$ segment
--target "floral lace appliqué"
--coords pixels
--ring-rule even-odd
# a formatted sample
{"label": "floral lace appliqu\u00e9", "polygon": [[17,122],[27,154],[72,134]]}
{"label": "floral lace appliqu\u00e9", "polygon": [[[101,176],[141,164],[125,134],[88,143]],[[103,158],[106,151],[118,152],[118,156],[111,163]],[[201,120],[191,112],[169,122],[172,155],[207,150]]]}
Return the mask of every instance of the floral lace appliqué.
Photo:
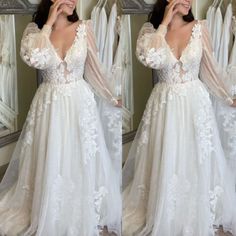
{"label": "floral lace appliqu\u00e9", "polygon": [[97,220],[99,223],[101,216],[101,211],[102,203],[105,197],[108,193],[107,189],[103,186],[99,188],[99,190],[94,192],[94,203],[96,215]]}
{"label": "floral lace appliqu\u00e9", "polygon": [[206,98],[202,97],[204,98],[200,101],[200,103],[199,107],[194,119],[197,143],[198,143],[199,157],[199,163],[202,164],[205,160],[210,158],[213,151],[214,151],[213,142],[213,126],[214,128],[212,109],[211,104],[208,100],[208,98],[206,102],[204,99]]}

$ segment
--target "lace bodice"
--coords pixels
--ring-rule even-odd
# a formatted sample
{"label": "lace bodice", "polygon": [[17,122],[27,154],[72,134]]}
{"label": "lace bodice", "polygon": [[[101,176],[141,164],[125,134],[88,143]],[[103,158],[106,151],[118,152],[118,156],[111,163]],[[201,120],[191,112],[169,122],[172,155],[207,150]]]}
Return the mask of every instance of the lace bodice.
{"label": "lace bodice", "polygon": [[213,55],[210,37],[206,25],[206,21],[197,21],[193,27],[190,39],[187,45],[181,54],[180,58],[176,58],[172,50],[166,41],[165,36],[167,32],[167,28],[163,25],[160,25],[156,31],[150,23],[145,23],[140,32],[138,37],[136,53],[139,60],[146,66],[156,69],[160,82],[172,84],[179,83],[183,83],[201,78],[201,79],[207,86],[214,95],[224,100],[229,104],[232,104],[232,99],[227,90],[227,86],[221,81],[226,81],[226,85],[228,79],[224,72],[217,69],[219,67],[216,62]]}
{"label": "lace bodice", "polygon": [[[72,45],[67,52],[64,59],[60,58],[56,50],[51,44],[52,55],[51,56],[56,58],[52,62],[50,66],[42,70],[42,74],[44,82],[56,84],[61,83],[69,83],[83,78],[84,68],[87,52],[86,40],[83,39],[86,37],[86,30],[84,24],[80,24],[77,29],[76,37]],[[30,60],[38,60],[31,57]],[[39,56],[36,52],[35,55],[37,57]]]}
{"label": "lace bodice", "polygon": [[91,21],[84,21],[78,25],[74,42],[66,53],[65,58],[61,58],[52,44],[50,40],[51,29],[52,28],[45,24],[41,31],[35,23],[30,23],[27,27],[24,33],[21,44],[21,57],[28,65],[41,70],[43,78],[43,82],[53,84],[55,85],[66,84],[83,79],[87,80],[97,94],[112,103],[117,105],[117,101],[113,94],[111,87],[108,83],[107,73],[103,70],[98,58],[98,54],[92,29]]}

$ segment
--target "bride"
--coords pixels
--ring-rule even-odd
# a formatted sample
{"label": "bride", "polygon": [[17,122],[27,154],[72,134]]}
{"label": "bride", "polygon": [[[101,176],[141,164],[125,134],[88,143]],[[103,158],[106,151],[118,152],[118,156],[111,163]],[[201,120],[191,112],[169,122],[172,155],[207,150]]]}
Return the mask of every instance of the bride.
{"label": "bride", "polygon": [[157,236],[214,236],[215,227],[223,225],[225,231],[229,230],[236,236],[236,202],[233,179],[227,167],[220,141],[209,92],[229,105],[236,107],[236,100],[233,100],[222,81],[227,81],[227,77],[219,70],[213,56],[211,41],[205,21],[195,21],[191,11],[192,0],[158,0],[150,17],[150,22],[144,24],[140,32],[137,44],[137,57],[144,65],[157,70],[159,81],[155,86],[148,101],[143,117],[130,151],[123,173],[123,236],[137,235],[142,236],[148,235]]}
{"label": "bride", "polygon": [[23,36],[21,46],[21,57],[28,65],[41,70],[43,82],[38,89],[32,103],[20,138],[17,144],[8,169],[0,185],[0,235],[15,236],[91,236],[98,235],[104,226],[120,235],[121,203],[119,180],[118,175],[113,171],[106,146],[94,96],[94,92],[114,105],[120,106],[120,102],[113,95],[107,83],[98,60],[95,40],[90,21],[79,21],[75,8],[78,0],[42,0],[33,18],[33,22],[28,25]]}

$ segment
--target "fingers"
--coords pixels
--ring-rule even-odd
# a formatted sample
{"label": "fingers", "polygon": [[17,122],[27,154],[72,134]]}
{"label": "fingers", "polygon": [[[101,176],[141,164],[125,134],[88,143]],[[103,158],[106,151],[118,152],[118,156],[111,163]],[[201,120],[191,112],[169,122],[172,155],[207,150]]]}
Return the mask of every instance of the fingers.
{"label": "fingers", "polygon": [[190,1],[188,0],[172,0],[167,6],[167,10],[172,12],[174,14],[176,13],[175,9],[176,5],[181,4],[185,5],[190,6]]}
{"label": "fingers", "polygon": [[177,15],[178,10],[179,9],[175,9],[173,12],[173,17],[176,13]]}
{"label": "fingers", "polygon": [[57,8],[58,7],[63,3],[66,1],[64,0],[58,0],[54,2],[51,7],[53,8]]}
{"label": "fingers", "polygon": [[58,0],[55,2],[54,3],[51,7],[54,9],[57,9],[58,11],[58,9],[62,4],[66,4],[70,6],[74,6],[73,5],[72,1],[68,0]]}
{"label": "fingers", "polygon": [[174,10],[175,6],[181,2],[183,0],[174,0],[169,4],[168,4],[167,8],[168,12],[172,12],[172,14],[174,14]]}
{"label": "fingers", "polygon": [[167,7],[170,9],[172,9],[178,4],[190,5],[190,1],[188,0],[172,0],[168,5]]}
{"label": "fingers", "polygon": [[167,6],[167,10],[173,12],[175,6],[181,2],[181,0],[174,0],[169,4]]}
{"label": "fingers", "polygon": [[57,11],[57,15],[60,15],[63,11],[64,10],[60,9]]}
{"label": "fingers", "polygon": [[52,4],[51,7],[52,10],[58,11],[58,8],[66,1],[64,0],[58,0]]}
{"label": "fingers", "polygon": [[57,0],[52,4],[51,8],[52,14],[56,14],[56,16],[57,16],[63,12],[61,11],[63,11],[60,7],[64,4],[68,5],[69,7],[73,7],[73,5],[72,1],[68,0]]}
{"label": "fingers", "polygon": [[[189,3],[189,5],[191,1],[189,0],[180,0],[180,3]],[[169,3],[170,4],[174,2],[174,0],[170,0],[172,1],[168,1]]]}
{"label": "fingers", "polygon": [[182,2],[182,0],[174,0],[170,2],[167,6],[169,8],[171,8],[176,5]]}

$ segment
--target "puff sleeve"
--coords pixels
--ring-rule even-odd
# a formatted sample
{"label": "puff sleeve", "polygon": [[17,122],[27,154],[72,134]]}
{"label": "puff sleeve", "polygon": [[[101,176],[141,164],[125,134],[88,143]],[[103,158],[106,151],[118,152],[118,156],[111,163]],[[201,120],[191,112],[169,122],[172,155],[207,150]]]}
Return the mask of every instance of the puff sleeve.
{"label": "puff sleeve", "polygon": [[228,91],[227,87],[228,88],[230,80],[226,73],[222,70],[221,70],[220,66],[215,59],[213,54],[213,50],[211,42],[211,37],[207,28],[207,24],[205,20],[201,22],[202,28],[202,38],[203,52],[200,69],[200,79],[206,84],[208,88],[210,93],[222,100],[223,100],[230,106],[233,102],[232,97]]}
{"label": "puff sleeve", "polygon": [[151,68],[154,69],[161,69],[164,64],[165,66],[167,59],[167,51],[166,53],[167,47],[165,41],[165,36],[167,32],[167,27],[163,25],[159,25],[158,29],[156,30],[150,22],[144,24],[139,33],[138,39],[137,40],[136,51],[136,55],[139,61],[146,66]]}
{"label": "puff sleeve", "polygon": [[98,51],[94,34],[91,19],[86,22],[87,45],[87,59],[86,57],[84,76],[85,80],[91,85],[97,95],[101,97],[109,102],[114,105],[118,104],[117,98],[113,95],[113,91],[110,84],[109,83],[109,77],[108,73],[100,62],[98,55]]}
{"label": "puff sleeve", "polygon": [[21,57],[26,64],[37,69],[45,69],[51,66],[53,59],[53,57],[52,52],[53,54],[52,46],[50,41],[51,27],[47,25],[44,25],[41,31],[35,23],[29,23],[24,32],[22,37],[21,44],[20,53]]}

